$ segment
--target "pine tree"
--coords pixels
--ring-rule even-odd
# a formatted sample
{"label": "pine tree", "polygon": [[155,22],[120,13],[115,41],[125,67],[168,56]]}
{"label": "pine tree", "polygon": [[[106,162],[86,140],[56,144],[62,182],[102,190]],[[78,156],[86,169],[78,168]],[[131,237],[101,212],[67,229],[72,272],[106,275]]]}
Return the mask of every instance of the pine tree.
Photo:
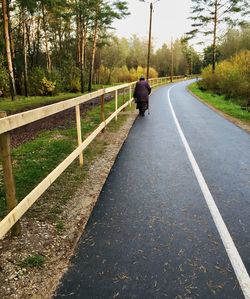
{"label": "pine tree", "polygon": [[89,71],[89,78],[88,91],[91,91],[92,87],[92,82],[94,67],[95,56],[98,36],[101,32],[106,30],[111,27],[112,22],[116,19],[120,19],[128,15],[127,2],[118,0],[115,1],[93,0],[93,10],[94,12],[92,22],[92,33],[93,31],[92,40],[92,45],[90,62]]}
{"label": "pine tree", "polygon": [[195,28],[193,30],[187,33],[191,38],[200,33],[204,34],[205,36],[212,35],[212,69],[214,73],[216,62],[216,55],[217,41],[219,34],[220,25],[224,23],[232,25],[242,22],[243,19],[239,20],[239,16],[244,16],[248,14],[248,0],[192,0],[193,4],[192,9],[192,14],[191,18],[194,22],[191,26]]}

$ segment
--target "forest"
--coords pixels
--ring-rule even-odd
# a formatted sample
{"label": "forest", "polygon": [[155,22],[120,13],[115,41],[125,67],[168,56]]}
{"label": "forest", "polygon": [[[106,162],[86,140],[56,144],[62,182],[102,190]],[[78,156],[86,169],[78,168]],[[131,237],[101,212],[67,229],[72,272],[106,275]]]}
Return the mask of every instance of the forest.
{"label": "forest", "polygon": [[[112,24],[114,20],[124,18],[129,14],[126,1],[79,0],[75,1],[61,0],[63,1],[51,0],[32,1],[18,0],[12,1],[2,0],[2,7],[3,17],[0,24],[1,29],[0,48],[1,52],[0,61],[0,92],[2,97],[21,95],[49,95],[61,92],[83,92],[92,90],[92,84],[110,84],[137,80],[139,75],[145,72],[147,52],[147,39],[142,40],[135,35],[128,39],[115,36]],[[183,40],[175,40],[172,45],[163,45],[161,49],[156,50],[152,47],[150,77],[165,76],[170,75],[172,52],[174,61],[174,75],[200,72],[201,60],[198,54]]]}
{"label": "forest", "polygon": [[[135,81],[142,74],[146,72],[147,52],[148,39],[134,35],[129,38],[121,38],[115,35],[112,25],[115,20],[125,18],[129,14],[127,2],[115,0],[110,1],[98,0],[42,0],[38,1],[30,0],[2,0],[1,4],[2,16],[0,20],[0,97],[10,97],[14,100],[17,95],[29,96],[40,95],[52,95],[65,92],[90,92],[95,84],[102,85],[108,85],[116,83]],[[214,44],[205,48],[203,53],[198,53],[189,43],[189,38],[184,34],[182,38],[176,40],[171,43],[166,43],[157,49],[152,44],[149,77],[169,76],[173,64],[173,75],[199,74],[202,68],[210,64],[214,65],[214,58],[216,53],[216,63],[229,58],[242,50],[250,50],[250,31],[249,22],[236,27],[229,27],[223,35],[217,37],[216,52]]]}

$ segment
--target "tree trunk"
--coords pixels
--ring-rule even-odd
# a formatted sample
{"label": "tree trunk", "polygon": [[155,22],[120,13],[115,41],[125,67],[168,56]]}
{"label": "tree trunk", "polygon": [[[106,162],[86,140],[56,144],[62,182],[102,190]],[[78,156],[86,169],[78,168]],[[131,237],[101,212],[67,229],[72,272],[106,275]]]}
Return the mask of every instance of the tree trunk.
{"label": "tree trunk", "polygon": [[28,97],[28,74],[27,57],[27,38],[26,21],[26,14],[25,9],[23,9],[22,18],[23,36],[23,54],[24,72],[24,89],[25,97]]}
{"label": "tree trunk", "polygon": [[[15,67],[15,57],[16,59],[15,50],[15,45],[12,31],[10,19],[10,12],[8,8],[7,10],[8,14],[9,34],[11,49],[11,55],[12,59],[13,71],[15,82],[15,84],[16,94],[21,93],[21,87],[19,81],[17,77],[17,71]],[[9,7],[10,0],[8,0],[7,3],[7,7]],[[20,36],[20,34],[19,34],[16,36]]]}
{"label": "tree trunk", "polygon": [[[34,52],[35,54],[34,47],[33,48],[32,50],[31,39],[31,30],[30,32],[31,28],[31,23],[32,21],[28,23],[26,21],[26,28],[27,44],[27,54],[29,58],[30,62],[30,69],[32,70],[34,66]],[[34,41],[33,40],[33,44],[34,46]]]}
{"label": "tree trunk", "polygon": [[[76,53],[77,63],[78,67],[81,67],[81,53],[80,55],[81,51],[81,29],[80,31],[81,25],[81,17],[78,9],[77,8],[76,17],[76,51],[77,49]],[[77,2],[76,0],[76,4],[77,6]]]}
{"label": "tree trunk", "polygon": [[88,87],[88,91],[91,92],[92,88],[92,82],[94,67],[95,56],[96,50],[97,37],[98,27],[98,22],[96,18],[95,24],[93,40],[91,56],[90,64],[89,79]]}
{"label": "tree trunk", "polygon": [[39,17],[37,17],[37,24],[36,39],[37,39],[36,42],[36,56],[35,60],[36,62],[36,66],[38,66],[39,60],[40,44],[40,38],[41,40],[40,31],[40,24],[41,18]]}
{"label": "tree trunk", "polygon": [[217,18],[218,10],[218,0],[215,0],[215,4],[214,17],[214,22],[213,37],[212,54],[212,70],[213,74],[215,72],[216,56],[216,45],[217,33],[218,17]]}
{"label": "tree trunk", "polygon": [[[18,83],[16,79],[15,61],[15,48],[13,36],[11,28],[10,17],[10,13],[9,9],[7,9],[8,17],[8,26],[10,42],[11,50],[11,54],[13,67],[13,71],[15,80],[16,92],[17,94],[17,83]],[[7,1],[7,8],[8,6],[10,1]]]}
{"label": "tree trunk", "polygon": [[13,68],[13,64],[11,52],[11,48],[9,32],[9,28],[8,11],[8,7],[7,2],[6,0],[2,0],[2,11],[3,15],[4,33],[5,43],[6,51],[6,55],[8,67],[9,76],[10,80],[10,86],[11,96],[12,100],[15,100],[16,92],[15,81]]}
{"label": "tree trunk", "polygon": [[86,24],[83,23],[82,25],[81,40],[80,57],[80,61],[81,79],[81,93],[84,93],[85,89],[84,73],[85,69],[85,60],[86,54],[85,54],[87,35],[87,31]]}
{"label": "tree trunk", "polygon": [[[15,78],[14,60],[15,62],[15,50],[14,41],[11,28],[10,19],[10,14],[9,9],[7,9],[8,17],[8,22],[9,34],[11,49],[11,53],[13,65],[14,76]],[[7,1],[7,6],[9,2],[10,1]]]}
{"label": "tree trunk", "polygon": [[47,61],[47,69],[49,73],[51,72],[52,68],[51,58],[49,53],[48,42],[48,38],[47,34],[46,23],[45,14],[44,5],[42,5],[42,12],[43,26],[45,37],[45,46]]}
{"label": "tree trunk", "polygon": [[62,40],[63,36],[62,31],[62,22],[60,19],[60,25],[58,26],[58,30],[59,46],[58,58],[59,62],[59,68],[61,79],[62,77],[62,49],[63,51]]}
{"label": "tree trunk", "polygon": [[110,84],[111,82],[111,76],[113,69],[114,68],[110,67],[108,77],[107,84]]}

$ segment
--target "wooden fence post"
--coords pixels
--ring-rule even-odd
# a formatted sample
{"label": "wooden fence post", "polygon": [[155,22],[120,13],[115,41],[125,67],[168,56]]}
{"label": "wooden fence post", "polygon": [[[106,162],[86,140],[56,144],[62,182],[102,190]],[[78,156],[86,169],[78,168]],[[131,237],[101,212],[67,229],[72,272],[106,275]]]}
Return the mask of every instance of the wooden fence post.
{"label": "wooden fence post", "polygon": [[[117,111],[118,107],[118,90],[116,90],[115,93],[115,111]],[[115,119],[117,122],[118,117],[116,114]]]}
{"label": "wooden fence post", "polygon": [[[125,103],[125,88],[123,88],[123,106]],[[122,110],[125,111],[127,109],[125,108]]]}
{"label": "wooden fence post", "polygon": [[[8,211],[9,212],[14,208],[17,206],[16,194],[14,178],[13,174],[11,158],[10,143],[10,136],[9,132],[5,132],[7,133],[0,134],[0,154],[2,161],[4,180],[4,182],[6,190],[6,200]],[[18,222],[12,227],[11,232],[12,230],[12,235],[20,235],[21,230],[20,223],[21,222]],[[6,117],[7,116],[6,112],[0,111],[0,118]]]}
{"label": "wooden fence post", "polygon": [[[80,109],[80,105],[76,105],[75,107],[76,117],[77,134],[78,140],[78,145],[79,147],[82,143],[82,137],[81,126]],[[83,153],[81,152],[79,156],[79,159],[80,167],[84,166],[83,165]]]}
{"label": "wooden fence post", "polygon": [[[105,121],[105,117],[104,108],[105,97],[104,88],[103,89],[103,94],[101,96],[101,105],[100,118],[101,122]],[[102,131],[104,133],[105,131],[105,127]]]}
{"label": "wooden fence post", "polygon": [[129,102],[130,100],[129,105],[130,109],[131,107],[131,105],[132,101],[131,103],[132,93],[132,87],[130,84],[129,91]]}

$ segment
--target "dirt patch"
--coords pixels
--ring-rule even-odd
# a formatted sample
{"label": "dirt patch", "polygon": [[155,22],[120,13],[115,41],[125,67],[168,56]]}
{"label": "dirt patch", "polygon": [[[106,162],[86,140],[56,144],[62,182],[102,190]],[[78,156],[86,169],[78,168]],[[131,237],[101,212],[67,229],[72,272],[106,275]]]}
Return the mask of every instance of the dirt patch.
{"label": "dirt patch", "polygon": [[[18,128],[11,131],[11,143],[12,147],[16,147],[27,141],[35,138],[39,133],[53,129],[66,129],[72,127],[76,122],[75,109],[71,108],[55,114],[39,120]],[[94,107],[100,105],[100,98],[96,98],[80,105],[80,112],[82,119],[87,114],[85,113]],[[105,103],[110,101],[115,97],[111,94],[107,94],[105,97]],[[23,111],[20,111],[17,113],[27,111],[27,108]]]}
{"label": "dirt patch", "polygon": [[[98,138],[104,138],[108,144],[104,153],[95,160],[88,171],[87,175],[81,185],[72,198],[66,205],[64,211],[60,217],[65,226],[61,232],[57,230],[61,227],[56,227],[52,222],[29,218],[24,216],[21,220],[21,225],[23,233],[21,237],[12,237],[8,235],[5,239],[1,240],[0,247],[0,298],[4,299],[21,298],[51,298],[56,289],[60,279],[65,271],[67,270],[70,258],[79,239],[82,234],[105,181],[120,149],[137,115],[136,112],[130,112],[126,122],[116,133],[106,132]],[[36,254],[44,257],[45,262],[43,266],[39,268],[35,268],[25,267],[22,263],[24,259],[31,255]]]}

